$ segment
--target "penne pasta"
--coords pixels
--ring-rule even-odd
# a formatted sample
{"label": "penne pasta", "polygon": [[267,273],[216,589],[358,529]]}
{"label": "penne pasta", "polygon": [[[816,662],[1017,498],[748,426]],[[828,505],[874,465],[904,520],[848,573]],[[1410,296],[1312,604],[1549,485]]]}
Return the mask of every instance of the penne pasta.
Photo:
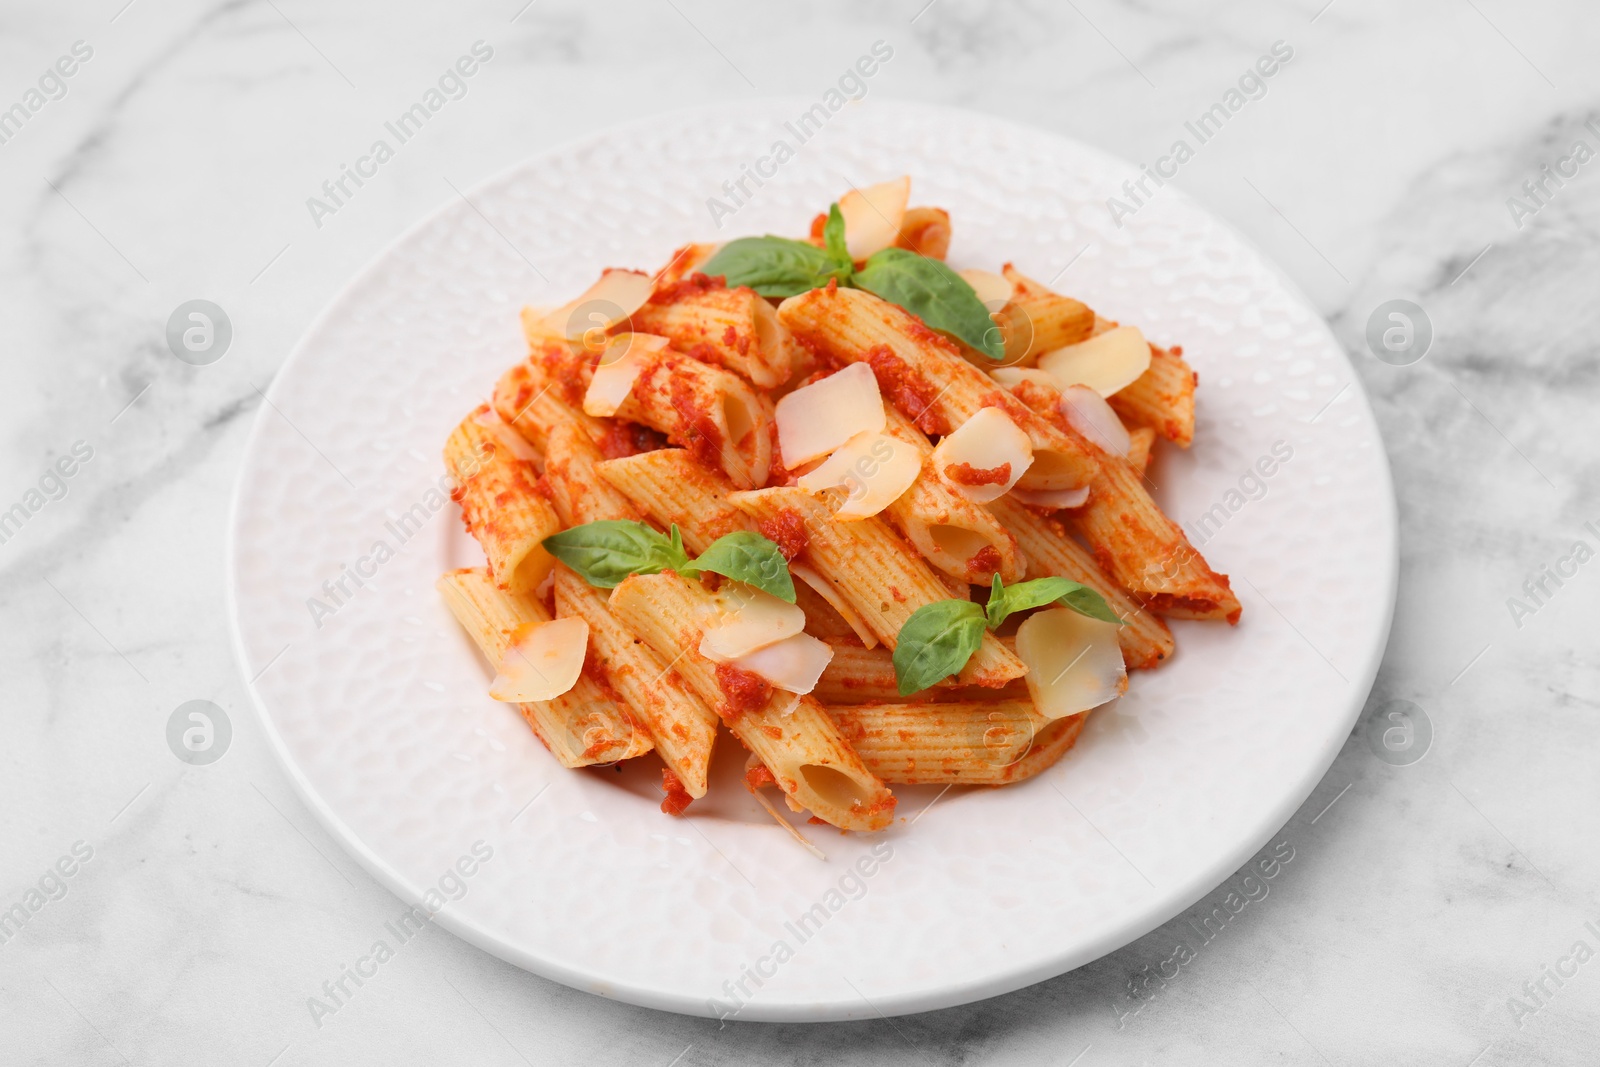
{"label": "penne pasta", "polygon": [[1029,751],[1015,763],[1003,769],[998,780],[987,784],[998,785],[1011,784],[1029,779],[1052,766],[1075,745],[1089,716],[1088,711],[1052,721],[1037,734]]}
{"label": "penne pasta", "polygon": [[792,378],[797,348],[780,322],[772,305],[748,288],[729,288],[697,274],[686,281],[660,289],[632,317],[632,329],[668,338],[676,348],[706,363],[718,365],[739,374],[761,388],[773,389]]}
{"label": "penne pasta", "polygon": [[1092,334],[1095,324],[1095,314],[1079,301],[1056,293],[1007,264],[1001,272],[1016,288],[1011,300],[1002,311],[1002,326],[1006,339],[1006,366],[1033,366],[1043,353],[1085,340]]}
{"label": "penne pasta", "polygon": [[689,243],[677,249],[669,260],[653,277],[654,286],[657,291],[686,280],[698,271],[716,252],[721,245],[713,243]]}
{"label": "penne pasta", "polygon": [[554,506],[564,526],[569,526],[609,519],[638,519],[641,515],[625,495],[600,476],[596,468],[604,460],[601,451],[577,421],[558,424],[548,432],[545,460],[545,479]]}
{"label": "penne pasta", "polygon": [[460,505],[466,527],[483,549],[496,583],[510,592],[530,592],[542,582],[555,562],[540,542],[561,528],[560,520],[550,502],[536,488],[538,474],[528,454],[517,454],[526,447],[514,430],[485,405],[481,405],[452,432],[444,448],[444,462],[455,484],[451,497]]}
{"label": "penne pasta", "polygon": [[772,462],[774,405],[737,375],[669,350],[645,355],[643,367],[626,401],[617,410],[617,418],[638,422],[664,432],[672,443],[682,446],[705,468],[722,471],[737,487],[749,489],[765,485]]}
{"label": "penne pasta", "polygon": [[[637,358],[641,368],[626,398],[616,410],[616,421],[639,423],[659,431],[707,467],[722,471],[740,488],[754,488],[765,484],[772,460],[773,404],[737,375],[667,348],[655,349],[640,344],[630,351],[629,358]],[[570,346],[547,345],[527,361],[524,380],[515,387],[532,393],[530,405],[552,395],[569,407],[582,408],[583,397],[594,374],[589,357]],[[539,446],[537,430],[529,433]],[[502,390],[513,384],[502,380]]]}
{"label": "penne pasta", "polygon": [[735,488],[727,479],[695,462],[683,449],[665,449],[602,462],[594,467],[599,476],[627,498],[640,511],[664,530],[678,524],[686,547],[693,553],[703,552],[714,539],[737,530],[755,530],[756,524],[728,500]]}
{"label": "penne pasta", "polygon": [[796,337],[836,363],[864,362],[873,368],[883,394],[929,436],[948,434],[984,406],[998,406],[1028,435],[1033,447],[1033,462],[1018,484],[1025,490],[1072,489],[1088,484],[1096,474],[1097,457],[1078,436],[1063,431],[1036,415],[963,357],[954,343],[929,329],[907,311],[862,290],[841,288],[814,289],[783,301],[778,316]]}
{"label": "penne pasta", "polygon": [[[560,367],[553,376],[543,358],[530,357],[528,361],[515,365],[499,379],[491,403],[503,421],[511,425],[542,457],[550,430],[556,426],[571,422],[579,424],[592,439],[599,440],[606,434],[606,427],[602,422],[583,413],[581,409],[581,390],[575,395],[561,387],[562,373]],[[552,342],[549,351],[553,359],[575,361],[580,358],[563,343]]]}
{"label": "penne pasta", "polygon": [[1088,543],[1100,568],[1154,612],[1173,617],[1237,622],[1242,609],[1225,576],[1214,572],[1182,532],[1149,497],[1139,472],[1126,462],[1109,456],[1091,487],[1088,503],[1070,514],[1066,523]]}
{"label": "penne pasta", "polygon": [[1013,779],[1018,764],[1030,753],[1040,733],[1051,724],[1028,700],[992,700],[942,703],[878,703],[830,706],[826,710],[865,764],[879,778],[891,784],[999,784]]}
{"label": "penne pasta", "polygon": [[1014,534],[1028,561],[1028,578],[1053,576],[1075,581],[1094,589],[1123,621],[1118,633],[1118,642],[1129,669],[1153,669],[1172,655],[1174,642],[1168,627],[1102,572],[1089,552],[1076,543],[1059,524],[1008,498],[1002,497],[989,505],[996,517]]}
{"label": "penne pasta", "polygon": [[[847,639],[829,640],[834,655],[811,694],[825,705],[842,704],[857,704],[876,701],[907,702],[908,698],[899,695],[891,650],[883,646],[866,647]],[[915,703],[949,698],[961,691],[956,679],[951,677],[909,699]],[[992,699],[1005,690],[982,689],[987,698]],[[1025,685],[1020,693],[1026,694]]]}
{"label": "penne pasta", "polygon": [[804,581],[795,581],[796,604],[806,615],[805,632],[823,640],[831,645],[838,641],[855,639],[856,635],[850,624],[829,601]]}
{"label": "penne pasta", "polygon": [[[550,700],[515,705],[538,738],[563,766],[573,768],[613,762],[645,754],[653,746],[642,724],[612,698],[587,665],[571,690]],[[549,621],[551,615],[531,597],[509,594],[497,587],[487,571],[479,567],[448,572],[438,580],[437,587],[450,610],[492,666],[497,670],[514,631],[523,624]]]}
{"label": "penne pasta", "polygon": [[[974,503],[954,490],[938,475],[931,464],[926,462],[913,485],[885,509],[884,516],[918,551],[930,565],[962,584],[987,584],[997,572],[1007,584],[1021,581],[1025,563],[1015,540],[984,506]],[[887,433],[916,447],[925,459],[934,450],[926,435],[892,405],[886,404]]]}
{"label": "penne pasta", "polygon": [[1195,412],[1194,399],[1197,377],[1192,369],[1181,357],[1181,348],[1165,349],[1151,344],[1151,364],[1137,380],[1112,395],[1107,401],[1129,426],[1147,427],[1183,448],[1188,448],[1193,440]]}
{"label": "penne pasta", "polygon": [[[918,607],[952,597],[950,591],[914,551],[877,518],[836,523],[825,505],[799,488],[778,488],[730,494],[729,501],[763,525],[785,521],[787,515],[802,524],[806,534],[804,550],[796,554],[835,586],[842,598],[852,605],[881,642],[892,650],[898,643],[900,629]],[[959,676],[963,684],[998,687],[1025,674],[1027,668],[990,633],[985,632],[980,646]]]}
{"label": "penne pasta", "polygon": [[896,802],[889,790],[867,768],[814,698],[778,692],[728,664],[716,665],[697,651],[707,619],[713,616],[716,601],[700,586],[670,572],[628,577],[610,594],[612,612],[671,666],[668,683],[686,686],[715,710],[744,745],[770,770],[794,810],[808,810],[815,816],[842,829],[877,831],[889,826]]}
{"label": "penne pasta", "polygon": [[1156,435],[1155,431],[1148,427],[1135,427],[1129,431],[1130,445],[1126,459],[1141,476],[1147,472]]}
{"label": "penne pasta", "polygon": [[[1145,348],[1133,332],[1016,370],[1118,325],[1016,270],[963,272],[964,285],[947,284],[951,218],[942,208],[908,207],[909,176],[850,190],[797,241],[775,236],[681,246],[655,274],[614,268],[560,310],[521,309],[527,355],[448,439],[444,454],[467,527],[483,547],[489,567],[448,572],[437,588],[498,673],[490,692],[511,698],[566,693],[517,707],[559,763],[577,768],[658,751],[664,765],[662,812],[676,816],[705,793],[718,730],[724,723],[750,753],[744,783],[767,811],[820,858],[761,788],[775,783],[792,809],[846,830],[885,830],[897,804],[886,783],[996,786],[1022,781],[1051,766],[1077,742],[1088,712],[1127,690],[1126,670],[1159,667],[1175,652],[1165,616],[1238,621],[1239,600],[1150,497],[1145,476],[1157,438],[1192,444],[1196,377],[1178,349]],[[867,368],[785,403],[780,430],[777,401],[855,362]]]}
{"label": "penne pasta", "polygon": [[662,684],[668,669],[664,661],[611,613],[606,592],[589,585],[564,566],[556,566],[554,588],[557,616],[583,618],[590,628],[590,664],[643,725],[662,760],[692,798],[704,797],[718,718],[696,695],[677,686]]}

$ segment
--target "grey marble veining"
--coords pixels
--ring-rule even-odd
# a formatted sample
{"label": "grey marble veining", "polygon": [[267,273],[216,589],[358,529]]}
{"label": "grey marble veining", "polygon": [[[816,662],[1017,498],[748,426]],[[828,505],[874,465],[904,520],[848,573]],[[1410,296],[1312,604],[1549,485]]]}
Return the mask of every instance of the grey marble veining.
{"label": "grey marble veining", "polygon": [[[98,0],[0,11],[0,107],[9,107],[80,40],[94,52],[0,149],[1,510],[22,499],[79,441],[93,453],[0,549],[2,906],[45,884],[45,903],[0,950],[0,1061],[69,1064],[669,1063],[1300,1064],[1583,1064],[1600,1048],[1600,967],[1573,948],[1600,950],[1600,878],[1596,631],[1600,561],[1532,598],[1523,589],[1600,526],[1600,453],[1596,447],[1600,158],[1532,198],[1522,189],[1585,143],[1599,151],[1600,79],[1590,57],[1600,15],[1581,3],[1275,4],[826,3],[795,10],[683,0],[674,3],[264,4]],[[814,94],[876,38],[896,48],[869,95],[943,102],[1021,119],[1151,163],[1275,41],[1295,57],[1174,179],[1261,245],[1327,314],[1374,400],[1397,482],[1402,526],[1400,603],[1373,701],[1411,700],[1432,724],[1431,749],[1410,766],[1380,761],[1362,728],[1279,838],[1293,853],[1262,897],[1206,942],[1187,921],[1223,901],[1227,883],[1173,923],[1081,970],[982,1004],[887,1021],[811,1026],[710,1023],[611,1003],[535,978],[433,929],[408,946],[336,1016],[314,1027],[305,998],[368,946],[399,903],[344,855],[293,795],[256,725],[226,637],[222,547],[229,492],[259,395],[318,309],[397,232],[484,176],[552,143],[675,106],[780,93]],[[495,56],[449,108],[319,229],[304,203],[453,59],[480,39]],[[199,296],[227,309],[236,333],[225,359],[197,368],[172,358],[163,331],[172,308]],[[172,709],[193,698],[229,711],[235,736],[223,762],[191,768],[172,758],[164,733]],[[1366,347],[1368,315],[1395,297],[1420,303],[1435,328],[1427,357],[1406,367],[1380,363]]]}

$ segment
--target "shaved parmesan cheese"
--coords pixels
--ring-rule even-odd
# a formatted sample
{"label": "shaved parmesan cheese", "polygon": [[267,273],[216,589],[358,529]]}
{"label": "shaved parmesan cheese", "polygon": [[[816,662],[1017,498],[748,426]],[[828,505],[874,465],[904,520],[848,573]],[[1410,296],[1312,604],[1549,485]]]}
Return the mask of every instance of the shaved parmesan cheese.
{"label": "shaved parmesan cheese", "polygon": [[598,417],[613,416],[626,400],[650,356],[666,349],[669,343],[666,338],[647,334],[625,333],[611,338],[596,367],[582,404],[585,414]]}
{"label": "shaved parmesan cheese", "polygon": [[880,433],[887,423],[875,374],[866,363],[854,363],[843,370],[787,394],[777,402],[775,414],[783,466],[792,471],[812,459],[826,455],[862,432]]}
{"label": "shaved parmesan cheese", "polygon": [[1061,391],[1060,410],[1070,425],[1082,436],[1107,451],[1126,457],[1131,446],[1130,436],[1120,419],[1099,392],[1087,386],[1075,385]]}
{"label": "shaved parmesan cheese", "polygon": [[641,272],[608,268],[597,282],[575,300],[549,313],[544,320],[549,327],[569,340],[583,341],[586,347],[597,349],[602,345],[605,332],[618,323],[625,321],[649,300],[653,287],[651,276]]}
{"label": "shaved parmesan cheese", "polygon": [[955,490],[976,503],[987,503],[1010,491],[1032,463],[1033,451],[1030,439],[1000,408],[984,407],[977,411],[952,433],[943,438],[933,452],[932,461],[937,471]]}
{"label": "shaved parmesan cheese", "polygon": [[1109,396],[1132,383],[1148,368],[1151,357],[1149,345],[1137,327],[1122,326],[1111,329],[1078,343],[1053,350],[1039,357],[1038,366],[1053,375],[1062,386],[1087,385],[1104,397]]}
{"label": "shaved parmesan cheese", "polygon": [[921,470],[923,454],[914,446],[887,434],[866,432],[856,435],[811,472],[798,479],[797,485],[806,492],[816,493],[835,488],[847,489],[846,500],[834,511],[834,518],[843,521],[861,520],[876,515],[906,492],[915,481]]}
{"label": "shaved parmesan cheese", "polygon": [[506,648],[489,691],[490,696],[497,701],[521,703],[550,700],[570,690],[580,675],[586,656],[589,628],[585,619],[574,617],[522,624],[513,633],[511,642]]}
{"label": "shaved parmesan cheese", "polygon": [[1036,708],[1048,718],[1056,719],[1087,711],[1119,697],[1127,688],[1126,667],[1117,641],[1117,625],[1090,618],[1063,607],[1034,613],[1021,623],[1016,635],[1016,653],[1028,668],[1025,680]]}
{"label": "shaved parmesan cheese", "polygon": [[798,578],[815,591],[835,609],[861,640],[865,648],[875,648],[878,644],[878,638],[866,625],[861,615],[843,597],[836,586],[806,564],[791,561],[789,567],[793,577]]}
{"label": "shaved parmesan cheese", "polygon": [[812,691],[833,656],[833,648],[810,634],[798,633],[732,661],[734,666],[758,675],[776,688],[791,693],[803,695]]}
{"label": "shaved parmesan cheese", "polygon": [[1060,385],[1056,378],[1047,372],[1036,368],[1002,367],[989,372],[992,378],[1007,388],[1012,389],[1026,380],[1059,392]]}
{"label": "shaved parmesan cheese", "polygon": [[504,422],[493,408],[485,407],[475,414],[474,421],[487,428],[493,439],[518,459],[535,463],[540,462],[541,458],[537,450],[525,440],[515,428]]}
{"label": "shaved parmesan cheese", "polygon": [[959,276],[973,288],[978,298],[991,313],[998,311],[1011,301],[1015,294],[1016,286],[1012,281],[997,273],[979,269],[968,269],[959,272]]}
{"label": "shaved parmesan cheese", "polygon": [[1010,494],[1011,498],[1021,503],[1038,508],[1054,510],[1076,508],[1087,502],[1090,491],[1088,486],[1066,490],[1031,490],[1013,489]]}
{"label": "shaved parmesan cheese", "polygon": [[713,620],[704,631],[698,652],[714,662],[731,662],[765,647],[786,639],[802,631],[806,621],[803,609],[787,603],[768,593],[736,582],[715,595]]}
{"label": "shaved parmesan cheese", "polygon": [[846,246],[853,260],[860,261],[881,250],[895,244],[905,215],[910,189],[909,175],[892,181],[852,190],[840,197],[838,202],[845,224]]}

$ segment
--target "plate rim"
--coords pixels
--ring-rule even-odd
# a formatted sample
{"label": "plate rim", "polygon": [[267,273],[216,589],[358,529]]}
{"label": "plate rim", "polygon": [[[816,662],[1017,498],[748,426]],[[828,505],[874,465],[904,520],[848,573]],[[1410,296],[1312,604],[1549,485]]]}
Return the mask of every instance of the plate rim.
{"label": "plate rim", "polygon": [[[1004,974],[878,994],[863,1005],[864,998],[748,1001],[738,1012],[739,1022],[831,1022],[941,1010],[1003,995],[1085,966],[1165,925],[1218,887],[1280,832],[1328,773],[1370,697],[1392,631],[1399,577],[1398,507],[1388,450],[1368,394],[1351,356],[1314,303],[1279,263],[1229,220],[1180,187],[1170,191],[1247,249],[1271,272],[1288,297],[1313,314],[1314,323],[1341,358],[1376,438],[1384,541],[1381,619],[1354,672],[1343,733],[1331,733],[1302,780],[1282,792],[1259,823],[1264,829],[1244,839],[1251,847],[1222,853],[1161,896],[1161,902],[1108,927],[1074,948]],[[225,594],[231,647],[252,707],[276,759],[303,803],[341,847],[384,887],[409,904],[424,895],[371,849],[319,794],[292,755],[252,677],[239,608],[238,563],[240,521],[248,472],[259,448],[271,402],[314,338],[358,287],[367,282],[402,244],[434,224],[462,200],[542,160],[581,150],[638,129],[692,116],[772,118],[767,109],[814,100],[799,95],[778,95],[729,104],[704,104],[666,109],[559,142],[495,170],[467,187],[459,197],[444,199],[387,242],[329,296],[280,365],[251,424],[230,494],[224,552]],[[531,953],[446,907],[432,915],[432,921],[474,946],[535,975],[609,1000],[696,1017],[714,1018],[700,999],[652,986],[604,978]],[[1134,171],[1128,160],[1075,137],[973,109],[890,98],[864,105],[879,110],[980,121],[1026,138],[1060,142],[1079,152]]]}

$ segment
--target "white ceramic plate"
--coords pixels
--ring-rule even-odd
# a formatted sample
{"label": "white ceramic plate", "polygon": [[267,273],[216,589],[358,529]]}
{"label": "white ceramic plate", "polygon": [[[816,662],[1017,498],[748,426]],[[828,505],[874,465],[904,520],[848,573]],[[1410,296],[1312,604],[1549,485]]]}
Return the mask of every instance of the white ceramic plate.
{"label": "white ceramic plate", "polygon": [[[404,899],[441,906],[436,921],[491,953],[573,987],[647,1006],[704,1015],[742,1003],[738,1019],[830,1020],[927,1010],[1007,992],[1086,963],[1149,931],[1197,900],[1268,842],[1324,774],[1362,707],[1387,637],[1396,577],[1396,519],[1387,462],[1363,390],[1325,324],[1282,274],[1236,234],[1169,186],[1118,230],[1104,203],[1136,169],[1081,145],[977,114],[876,103],[845,108],[802,146],[784,125],[813,103],[796,100],[671,114],[561,148],[492,179],[402,236],[336,298],[284,365],[256,422],[234,502],[230,572],[238,654],[267,732],[304,799],[349,852]],[[655,267],[686,240],[804,231],[814,213],[849,186],[911,173],[914,203],[946,206],[954,218],[953,266],[995,268],[1008,261],[1164,343],[1181,343],[1200,376],[1198,434],[1190,453],[1165,448],[1153,472],[1164,507],[1190,528],[1209,512],[1204,554],[1232,578],[1245,610],[1239,627],[1177,623],[1178,655],[1166,669],[1135,675],[1127,697],[1094,715],[1074,751],[1038,779],[996,791],[899,788],[901,822],[876,839],[802,826],[829,857],[820,863],[789,840],[735,783],[744,753],[724,736],[710,798],[681,821],[659,813],[658,766],[574,773],[557,767],[513,710],[485,696],[488,673],[433,591],[436,575],[474,559],[453,508],[435,496],[445,435],[523,352],[517,309],[576,296],[605,266]],[[707,203],[782,139],[799,150],[717,229]],[[371,573],[337,600],[323,588],[356,565]],[[1275,448],[1293,453],[1265,478],[1250,473]]]}

